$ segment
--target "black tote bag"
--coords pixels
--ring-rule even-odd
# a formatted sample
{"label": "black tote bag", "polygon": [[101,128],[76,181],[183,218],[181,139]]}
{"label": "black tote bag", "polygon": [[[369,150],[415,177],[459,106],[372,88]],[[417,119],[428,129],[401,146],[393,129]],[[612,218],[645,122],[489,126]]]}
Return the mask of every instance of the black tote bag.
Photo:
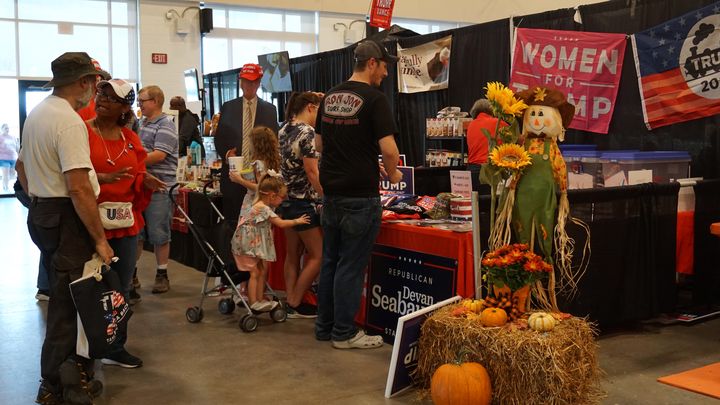
{"label": "black tote bag", "polygon": [[70,284],[71,293],[78,313],[78,331],[77,354],[87,358],[96,359],[105,357],[118,336],[118,330],[125,330],[132,311],[121,292],[121,284],[117,272],[106,266],[102,266],[100,271],[96,272],[77,280]]}

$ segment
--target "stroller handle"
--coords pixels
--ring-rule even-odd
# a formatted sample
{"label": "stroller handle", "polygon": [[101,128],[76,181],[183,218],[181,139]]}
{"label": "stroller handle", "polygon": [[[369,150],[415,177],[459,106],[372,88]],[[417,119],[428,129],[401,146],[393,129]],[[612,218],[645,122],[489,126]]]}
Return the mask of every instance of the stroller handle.
{"label": "stroller handle", "polygon": [[181,185],[180,184],[179,182],[177,183],[176,183],[169,189],[168,194],[172,200],[172,195],[174,194],[174,190]]}

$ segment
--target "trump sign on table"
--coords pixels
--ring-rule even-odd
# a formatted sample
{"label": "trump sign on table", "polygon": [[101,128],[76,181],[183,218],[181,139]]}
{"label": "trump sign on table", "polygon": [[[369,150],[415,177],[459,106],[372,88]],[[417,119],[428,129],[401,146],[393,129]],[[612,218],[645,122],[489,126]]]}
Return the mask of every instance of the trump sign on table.
{"label": "trump sign on table", "polygon": [[720,2],[708,6],[673,19],[644,31],[631,35],[639,81],[644,120],[649,130],[676,123],[714,115],[720,113]]}
{"label": "trump sign on table", "polygon": [[514,91],[521,91],[536,85],[556,88],[567,95],[567,100],[576,107],[575,117],[569,127],[599,133],[607,133],[613,111],[621,74],[626,42],[624,34],[613,34],[517,28],[510,84]]}

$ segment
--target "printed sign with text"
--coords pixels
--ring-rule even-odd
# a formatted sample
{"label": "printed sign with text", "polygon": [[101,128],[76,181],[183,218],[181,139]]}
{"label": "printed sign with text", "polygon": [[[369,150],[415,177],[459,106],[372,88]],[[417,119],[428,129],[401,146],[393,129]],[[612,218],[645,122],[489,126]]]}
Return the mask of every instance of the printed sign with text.
{"label": "printed sign with text", "polygon": [[375,244],[372,251],[367,283],[366,317],[367,329],[382,334],[386,342],[392,343],[395,335],[395,328],[399,317],[432,305],[455,295],[458,260],[454,258],[449,258],[382,245]]}

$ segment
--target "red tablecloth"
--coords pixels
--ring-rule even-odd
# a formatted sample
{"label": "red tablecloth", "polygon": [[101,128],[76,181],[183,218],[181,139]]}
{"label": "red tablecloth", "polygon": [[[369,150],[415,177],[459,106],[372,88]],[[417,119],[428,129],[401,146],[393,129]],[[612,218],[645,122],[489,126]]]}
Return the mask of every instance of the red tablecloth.
{"label": "red tablecloth", "polygon": [[474,295],[473,246],[471,232],[460,233],[428,227],[422,227],[410,225],[383,223],[376,243],[450,258],[456,258],[458,262],[456,293],[465,297],[470,297]]}
{"label": "red tablecloth", "polygon": [[[456,289],[456,293],[465,297],[470,297],[474,295],[474,282],[472,232],[461,233],[427,227],[422,227],[410,225],[383,223],[375,243],[439,256],[458,259],[458,263]],[[285,255],[285,238],[283,229],[274,228],[275,244],[277,257],[277,261],[269,264],[268,281],[273,289],[281,290],[285,289],[283,270]],[[362,324],[365,318],[365,305],[363,301],[356,320]]]}
{"label": "red tablecloth", "polygon": [[676,263],[676,272],[683,274],[693,274],[694,256],[694,211],[687,211],[685,212],[678,212],[677,216]]}

